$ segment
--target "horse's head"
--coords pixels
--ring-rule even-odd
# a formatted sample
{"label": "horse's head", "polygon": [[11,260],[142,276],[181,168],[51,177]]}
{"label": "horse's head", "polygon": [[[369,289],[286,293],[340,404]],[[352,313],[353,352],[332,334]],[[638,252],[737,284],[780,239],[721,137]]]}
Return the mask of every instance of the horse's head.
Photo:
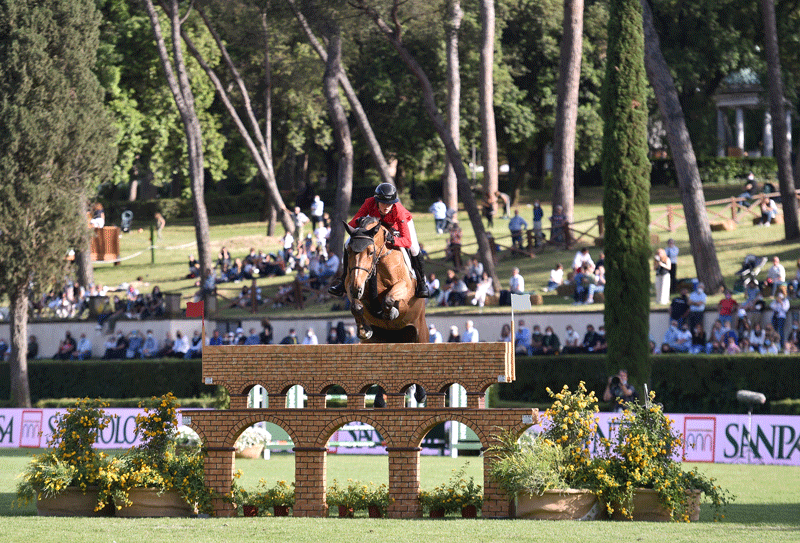
{"label": "horse's head", "polygon": [[354,228],[345,223],[345,227],[350,237],[348,249],[349,253],[348,275],[345,284],[352,299],[359,299],[365,294],[367,282],[372,275],[376,273],[377,263],[384,246],[384,236],[380,234],[381,226],[378,220],[372,217],[364,217],[358,227]]}

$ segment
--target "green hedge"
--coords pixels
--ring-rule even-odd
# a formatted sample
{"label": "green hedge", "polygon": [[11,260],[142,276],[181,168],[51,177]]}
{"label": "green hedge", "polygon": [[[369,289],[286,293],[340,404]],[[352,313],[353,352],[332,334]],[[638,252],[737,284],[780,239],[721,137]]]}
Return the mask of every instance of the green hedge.
{"label": "green hedge", "polygon": [[[744,184],[744,179],[751,170],[757,179],[762,180],[775,177],[777,166],[774,158],[770,157],[697,157],[698,167],[702,183],[711,184]],[[651,185],[662,185],[677,186],[677,177],[672,159],[652,159]]]}
{"label": "green hedge", "polygon": [[[744,413],[747,409],[736,401],[736,391],[746,389],[764,393],[769,401],[756,410],[761,413],[789,414],[799,410],[797,404],[785,401],[800,398],[800,380],[796,379],[800,363],[796,357],[748,355],[664,355],[653,356],[652,385],[659,402],[663,403],[667,412],[682,413]],[[594,391],[601,400],[607,380],[606,359],[604,355],[569,355],[554,357],[516,357],[516,382],[496,385],[496,396],[500,406],[510,402],[525,402],[531,404],[550,404],[546,388],[558,391],[566,383],[573,391],[580,381],[585,381],[588,389]]]}
{"label": "green hedge", "polygon": [[[159,359],[155,360],[116,360],[58,361],[46,360],[30,361],[28,365],[31,397],[33,403],[43,399],[70,397],[111,398],[124,399],[157,396],[170,392],[180,398],[197,398],[215,393],[217,387],[202,385],[202,364],[200,360]],[[0,368],[0,399],[10,399],[10,368],[8,363],[1,363]]]}

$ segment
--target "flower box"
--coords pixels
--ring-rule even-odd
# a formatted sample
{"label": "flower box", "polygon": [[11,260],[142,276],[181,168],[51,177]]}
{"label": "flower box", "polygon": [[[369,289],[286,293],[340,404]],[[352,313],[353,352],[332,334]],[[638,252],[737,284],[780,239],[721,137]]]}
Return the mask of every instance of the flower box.
{"label": "flower box", "polygon": [[[622,504],[613,504],[614,512],[612,515],[612,520],[626,520],[660,522],[667,522],[671,521],[671,511],[660,502],[657,492],[651,489],[638,488],[634,490],[631,503],[627,505],[629,509],[632,504],[632,518],[630,519],[625,516],[620,512]],[[693,522],[699,521],[701,492],[697,490],[694,491],[687,491],[688,498],[688,519]]]}
{"label": "flower box", "polygon": [[264,449],[264,445],[253,445],[236,452],[236,458],[254,459],[261,458]]}
{"label": "flower box", "polygon": [[90,517],[113,516],[113,508],[104,508],[98,511],[95,511],[98,501],[98,488],[89,487],[85,494],[80,488],[76,486],[74,487],[68,487],[56,496],[36,500],[37,512],[38,516],[81,516]]}
{"label": "flower box", "polygon": [[188,517],[193,515],[195,509],[187,503],[177,490],[169,490],[161,492],[154,488],[131,488],[128,493],[128,497],[132,504],[117,510],[116,515],[120,517],[130,518],[153,517]]}
{"label": "flower box", "polygon": [[603,517],[604,509],[594,493],[586,490],[566,489],[559,490],[545,490],[542,495],[519,494],[515,499],[516,513],[516,518],[547,520],[596,520]]}

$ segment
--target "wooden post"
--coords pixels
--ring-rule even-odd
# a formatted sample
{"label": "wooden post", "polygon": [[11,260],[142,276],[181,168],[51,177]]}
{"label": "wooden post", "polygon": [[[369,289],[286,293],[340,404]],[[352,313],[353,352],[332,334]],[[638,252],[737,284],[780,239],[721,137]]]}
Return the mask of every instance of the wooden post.
{"label": "wooden post", "polygon": [[256,296],[257,282],[255,276],[252,280],[252,285],[250,290],[251,300],[251,313],[255,313],[257,309],[257,294]]}
{"label": "wooden post", "polygon": [[299,309],[303,309],[304,302],[303,297],[302,285],[299,278],[295,278],[293,283],[295,299],[296,307]]}
{"label": "wooden post", "polygon": [[731,216],[732,220],[737,221],[738,203],[736,197],[731,197]]}
{"label": "wooden post", "polygon": [[667,219],[668,229],[670,232],[674,232],[675,230],[673,223],[674,222],[673,213],[673,206],[671,205],[667,205]]}
{"label": "wooden post", "polygon": [[604,235],[604,216],[602,215],[598,215],[600,216],[597,216],[598,229],[599,233],[599,237],[603,237]]}

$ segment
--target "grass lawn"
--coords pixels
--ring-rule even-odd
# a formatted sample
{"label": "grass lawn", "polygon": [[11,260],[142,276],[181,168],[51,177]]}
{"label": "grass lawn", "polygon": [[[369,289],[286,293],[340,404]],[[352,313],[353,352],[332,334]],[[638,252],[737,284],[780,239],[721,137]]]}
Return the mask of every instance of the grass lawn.
{"label": "grass lawn", "polygon": [[[0,531],[3,541],[49,543],[69,541],[94,542],[188,541],[203,543],[290,540],[294,542],[319,541],[348,543],[364,539],[371,541],[414,541],[437,542],[471,541],[490,542],[524,541],[583,542],[588,541],[721,542],[800,541],[800,468],[780,466],[742,466],[715,464],[703,465],[701,469],[738,497],[728,508],[725,521],[713,524],[708,506],[703,506],[700,523],[686,524],[596,522],[547,522],[512,520],[467,520],[461,519],[423,520],[259,518],[207,519],[84,519],[35,517],[35,506],[13,507],[16,476],[24,467],[29,451],[0,451]],[[387,482],[387,457],[328,455],[328,480],[352,478],[363,481]],[[236,461],[244,473],[241,481],[245,486],[255,485],[260,476],[268,480],[293,479],[294,460],[291,455],[276,455],[270,460]],[[466,459],[422,457],[422,487],[429,488],[449,478],[451,470],[462,468]],[[480,458],[469,458],[468,472],[480,478]]]}
{"label": "grass lawn", "polygon": [[[141,276],[150,286],[159,285],[163,291],[181,292],[184,305],[198,290],[193,279],[186,279],[188,255],[196,253],[193,224],[188,219],[169,223],[151,255],[149,223],[135,223],[130,233],[122,235],[120,246],[124,261],[117,267],[104,262],[95,264],[96,283],[113,286],[129,282]],[[743,219],[734,231],[714,232],[714,240],[721,268],[728,286],[732,286],[743,258],[749,253],[765,256],[779,255],[786,268],[788,277],[794,277],[800,244],[783,242],[783,227],[779,225],[768,228],[755,227],[749,219]],[[244,257],[251,247],[268,252],[277,252],[280,247],[279,237],[283,232],[279,225],[273,237],[265,236],[265,224],[258,221],[255,213],[211,218],[211,249],[214,255],[225,245],[234,257]],[[501,283],[506,286],[513,267],[519,267],[529,289],[541,292],[555,263],[559,262],[569,269],[576,249],[565,251],[549,247],[534,258],[511,256],[507,251],[501,252],[497,268]],[[447,235],[437,235],[425,201],[414,209],[416,226],[421,243],[432,257],[425,270],[443,277],[450,263],[443,260]],[[576,199],[575,220],[579,229],[586,229],[602,212],[602,188],[582,188],[580,196]],[[659,237],[658,246],[664,246],[669,236],[674,238],[680,250],[678,269],[678,277],[695,277],[694,267],[685,226],[681,226],[673,233],[654,227],[651,231]],[[268,309],[269,315],[291,318],[315,315],[331,315],[331,306],[339,300],[331,300],[320,304],[312,304],[303,312],[292,308]],[[682,214],[678,189],[655,186],[650,193],[653,210],[671,203]],[[571,301],[552,293],[544,293],[544,305],[533,307],[537,312],[582,310],[586,307],[572,308]],[[465,212],[461,211],[459,215],[464,234],[463,252],[466,257],[476,250],[474,234]],[[739,194],[739,186],[705,187],[707,202]],[[547,211],[549,194],[526,193],[519,209],[526,220],[531,222],[531,208],[527,202],[539,197]],[[497,218],[491,230],[500,245],[509,246],[510,238],[506,220]],[[279,286],[294,277],[287,277],[258,279],[265,297],[273,295]],[[249,311],[229,308],[222,298],[219,304],[220,318],[241,319],[250,315]],[[242,286],[251,282],[219,284],[218,292],[227,299],[235,298]],[[724,213],[723,206],[715,206],[710,213],[711,220],[716,220],[713,211]],[[453,309],[429,307],[427,311],[432,314]],[[591,254],[596,260],[601,249],[592,247]],[[709,310],[717,303],[716,296],[710,296]],[[585,241],[590,246],[597,227]],[[651,218],[656,221],[662,213],[653,212]],[[491,312],[500,308],[485,307],[483,312]]]}

